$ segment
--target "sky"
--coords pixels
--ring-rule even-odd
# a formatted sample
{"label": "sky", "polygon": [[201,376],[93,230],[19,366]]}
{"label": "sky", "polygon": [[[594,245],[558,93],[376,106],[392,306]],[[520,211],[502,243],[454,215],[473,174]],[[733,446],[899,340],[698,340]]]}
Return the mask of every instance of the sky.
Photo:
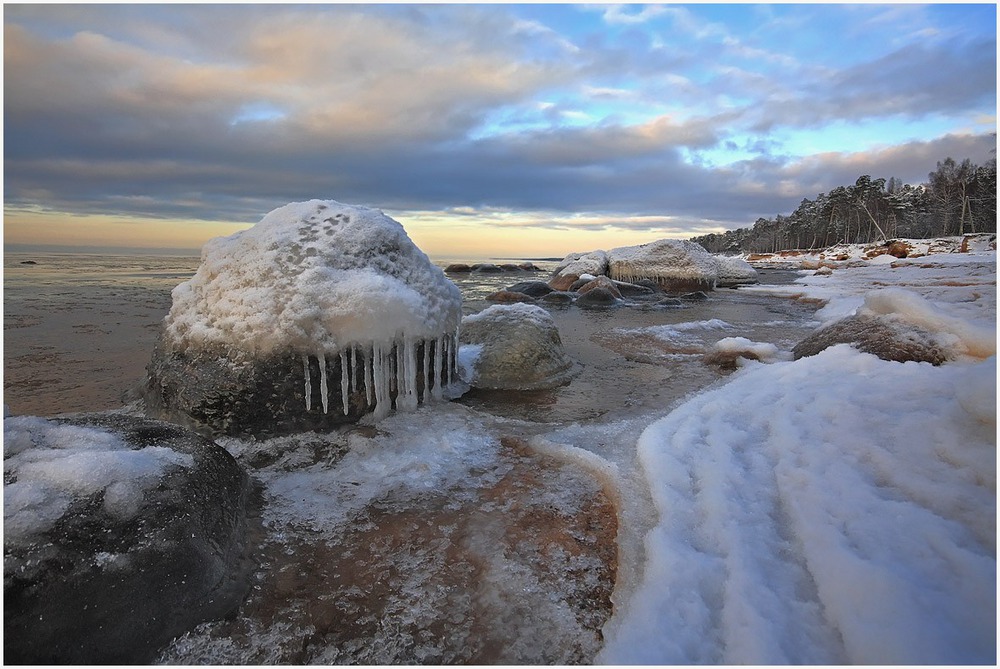
{"label": "sky", "polygon": [[317,198],[376,207],[403,223],[412,239],[432,257],[540,257],[703,234],[752,225],[758,217],[791,213],[799,202],[868,174],[918,184],[947,156],[982,164],[996,156],[996,4],[818,5],[325,4],[287,5],[82,5],[4,4],[4,247],[32,244],[189,248],[248,227],[285,203]]}

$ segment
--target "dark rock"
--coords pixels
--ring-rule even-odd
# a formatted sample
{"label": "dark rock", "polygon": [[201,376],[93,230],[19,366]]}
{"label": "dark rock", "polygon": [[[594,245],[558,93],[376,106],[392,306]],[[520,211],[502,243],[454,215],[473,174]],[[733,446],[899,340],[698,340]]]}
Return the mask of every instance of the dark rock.
{"label": "dark rock", "polygon": [[490,302],[503,303],[534,302],[536,298],[521,292],[517,292],[508,290],[501,290],[488,295],[485,299]]}
{"label": "dark rock", "polygon": [[574,300],[573,294],[562,291],[553,291],[540,298],[543,301],[547,303],[558,304],[565,304],[572,303]]}
{"label": "dark rock", "polygon": [[575,302],[577,306],[586,307],[599,307],[612,306],[622,301],[609,290],[603,287],[596,287],[580,295]]}
{"label": "dark rock", "polygon": [[517,266],[522,270],[526,271],[539,272],[543,270],[532,263],[526,262]]}
{"label": "dark rock", "polygon": [[[31,439],[27,450],[50,448],[74,449],[75,440],[101,438],[118,445],[104,450],[88,445],[87,458],[126,457],[140,463],[173,451],[172,462],[141,488],[132,488],[125,478],[88,487],[84,477],[59,516],[48,526],[31,525],[28,533],[9,531],[20,525],[13,510],[5,509],[4,580],[4,663],[12,664],[136,664],[153,662],[160,647],[201,622],[222,618],[237,608],[248,590],[252,565],[248,535],[248,511],[255,497],[248,477],[232,457],[218,445],[172,424],[107,412],[49,419],[5,418],[5,502],[15,495],[20,483],[45,489],[53,480],[33,478],[33,468],[20,470],[7,446],[13,441]],[[115,476],[102,469],[98,477]],[[58,433],[58,443],[47,440]],[[147,449],[141,456],[128,453]],[[81,431],[91,427],[101,432]]]}
{"label": "dark rock", "polygon": [[589,275],[584,278],[578,278],[569,286],[567,290],[573,292],[577,292],[583,286],[588,284],[593,280],[590,275]]}
{"label": "dark rock", "polygon": [[479,263],[471,266],[471,271],[481,273],[502,273],[503,269],[495,264],[485,263]]}
{"label": "dark rock", "polygon": [[[142,392],[147,414],[186,426],[205,435],[238,435],[271,436],[313,430],[328,430],[345,423],[353,423],[378,406],[375,394],[367,389],[366,361],[373,360],[373,348],[355,349],[354,356],[345,355],[348,365],[348,411],[343,410],[341,355],[327,356],[321,369],[319,357],[292,353],[255,357],[237,351],[214,348],[185,351],[168,350],[161,336],[155,346]],[[438,375],[424,371],[424,347],[429,346],[429,360],[435,360],[437,340],[418,342],[415,356],[417,396],[434,387]],[[453,353],[448,353],[442,376],[447,377],[447,365],[457,375]],[[391,384],[388,397],[394,407],[399,394],[396,386]],[[328,401],[325,412],[322,402],[322,384],[325,377]],[[308,363],[309,403],[306,394],[306,364]]]}
{"label": "dark rock", "polygon": [[651,287],[640,285],[621,282],[615,282],[614,284],[619,292],[623,297],[644,298],[656,295],[659,291],[654,291]]}
{"label": "dark rock", "polygon": [[577,274],[569,273],[552,277],[548,282],[548,284],[554,291],[564,291],[569,290],[574,283],[580,278]]}
{"label": "dark rock", "polygon": [[507,288],[508,291],[522,293],[535,297],[541,297],[554,291],[545,281],[525,281],[513,285]]}
{"label": "dark rock", "polygon": [[37,262],[32,260],[24,260],[26,261],[21,261],[20,264],[25,265],[37,265]]}
{"label": "dark rock", "polygon": [[700,301],[707,300],[708,296],[705,292],[701,291],[695,291],[677,295],[678,299],[685,301]]}
{"label": "dark rock", "polygon": [[443,270],[447,273],[467,273],[472,271],[472,267],[470,265],[461,263],[453,263],[455,264],[450,264]]}
{"label": "dark rock", "polygon": [[521,267],[515,264],[510,263],[506,263],[500,265],[501,270],[505,272],[519,272],[523,271]]}
{"label": "dark rock", "polygon": [[939,365],[947,360],[947,355],[932,333],[924,329],[887,318],[865,315],[854,315],[818,329],[794,347],[792,352],[795,359],[814,355],[831,346],[838,344],[849,344],[861,351],[875,355],[883,360],[900,362],[917,361]]}
{"label": "dark rock", "polygon": [[599,276],[576,289],[580,294],[584,295],[596,289],[602,289],[608,291],[615,299],[621,299],[622,295],[615,282],[605,276]]}
{"label": "dark rock", "polygon": [[683,306],[683,302],[679,299],[671,297],[666,297],[656,302],[653,306],[657,307],[670,308],[677,308]]}

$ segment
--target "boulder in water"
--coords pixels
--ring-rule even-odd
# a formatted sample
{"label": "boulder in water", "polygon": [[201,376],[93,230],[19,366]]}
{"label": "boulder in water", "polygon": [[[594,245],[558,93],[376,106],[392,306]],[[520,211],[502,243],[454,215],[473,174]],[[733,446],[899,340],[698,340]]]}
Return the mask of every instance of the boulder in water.
{"label": "boulder in water", "polygon": [[599,276],[581,286],[576,290],[582,296],[596,289],[602,289],[616,299],[621,299],[622,295],[617,285],[612,280],[605,276]]}
{"label": "boulder in water", "polygon": [[717,266],[717,287],[735,287],[741,285],[759,283],[759,278],[755,269],[740,256],[714,256]]}
{"label": "boulder in water", "polygon": [[569,382],[576,372],[573,360],[566,355],[556,326],[551,316],[541,307],[526,304],[492,305],[480,313],[467,316],[462,320],[461,339],[463,353],[469,351],[475,354],[469,382],[474,388],[520,390],[550,389]]}
{"label": "boulder in water", "polygon": [[507,288],[508,291],[526,294],[532,297],[541,297],[553,291],[551,287],[544,281],[525,281],[512,285]]}
{"label": "boulder in water", "polygon": [[371,413],[383,418],[392,409],[414,409],[420,401],[441,398],[453,378],[462,300],[458,288],[412,243],[399,223],[376,210],[329,201],[313,200],[277,208],[250,229],[206,243],[196,276],[173,290],[173,304],[147,370],[144,395],[149,413],[212,434],[276,434],[333,427]]}
{"label": "boulder in water", "polygon": [[489,294],[485,299],[490,302],[503,303],[534,302],[536,298],[524,293],[507,290],[502,290]]}
{"label": "boulder in water", "polygon": [[655,281],[665,292],[673,294],[711,290],[715,287],[718,277],[718,265],[714,258],[701,246],[692,242],[681,240],[662,239],[642,245],[616,248],[608,252],[608,276],[613,280],[634,283],[643,280]]}
{"label": "boulder in water", "polygon": [[4,419],[4,661],[15,664],[135,664],[152,662],[159,646],[203,621],[221,618],[237,607],[248,590],[252,564],[247,555],[248,506],[252,497],[249,479],[229,453],[211,441],[169,423],[120,414],[106,413],[54,418],[10,417]]}

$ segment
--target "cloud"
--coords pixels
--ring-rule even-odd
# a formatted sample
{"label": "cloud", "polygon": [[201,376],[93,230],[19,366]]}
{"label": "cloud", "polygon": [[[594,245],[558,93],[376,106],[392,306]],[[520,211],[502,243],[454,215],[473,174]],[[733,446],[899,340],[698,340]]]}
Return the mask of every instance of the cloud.
{"label": "cloud", "polygon": [[[792,210],[800,199],[854,180],[861,172],[911,179],[912,164],[927,172],[946,155],[985,161],[991,138],[959,134],[877,149],[805,157],[783,156],[770,131],[777,128],[822,128],[831,122],[878,117],[987,113],[995,107],[995,37],[917,42],[857,56],[852,67],[835,67],[769,43],[679,6],[602,9],[604,18],[568,7],[550,8],[573,18],[616,22],[614,30],[567,28],[499,6],[259,6],[15,6],[5,11],[5,205],[10,209],[251,222],[285,202],[323,196],[400,211],[523,212],[531,227],[560,226],[582,229],[673,230],[742,225],[758,216]],[[731,146],[757,157],[721,168],[692,160],[700,151]],[[516,228],[507,214],[492,224]]]}

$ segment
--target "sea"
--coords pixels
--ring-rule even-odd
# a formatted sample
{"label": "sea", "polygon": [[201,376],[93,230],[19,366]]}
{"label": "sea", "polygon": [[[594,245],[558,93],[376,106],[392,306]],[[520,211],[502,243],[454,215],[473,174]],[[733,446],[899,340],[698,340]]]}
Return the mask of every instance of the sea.
{"label": "sea", "polygon": [[[621,602],[638,580],[644,538],[657,521],[636,452],[636,442],[645,427],[697,393],[726,383],[733,372],[703,362],[704,351],[723,337],[742,337],[788,350],[815,326],[816,303],[722,288],[671,308],[638,299],[600,310],[544,303],[579,371],[569,384],[553,389],[526,392],[471,390],[445,407],[427,407],[347,434],[268,440],[219,440],[264,486],[261,550],[253,588],[236,618],[200,625],[165,649],[157,661],[168,664],[415,664],[564,664],[593,662],[612,600]],[[86,411],[133,410],[154,343],[171,305],[171,290],[198,270],[198,256],[4,253],[4,414],[46,416]],[[524,280],[546,280],[558,262],[539,258],[495,259],[495,263],[532,262],[540,271],[448,275],[461,289],[466,316],[489,307],[489,294]],[[796,271],[761,269],[761,283],[786,284],[798,277]],[[601,479],[615,509],[602,511],[594,481]],[[456,259],[431,259],[442,268]]]}
{"label": "sea", "polygon": [[[200,260],[197,256],[132,255],[6,252],[3,261],[4,367],[4,405],[9,413],[49,416],[61,413],[115,409],[134,398],[162,322],[171,307],[170,290],[196,273]],[[563,422],[660,409],[722,378],[726,373],[704,367],[699,354],[710,340],[736,336],[775,344],[780,348],[793,344],[810,325],[815,306],[764,295],[751,295],[735,290],[717,290],[704,301],[689,301],[681,308],[664,309],[640,302],[615,308],[586,310],[564,305],[541,304],[552,314],[567,352],[583,365],[582,373],[564,389],[518,394],[475,391],[462,402],[540,422]],[[465,316],[488,307],[487,295],[523,280],[546,280],[557,262],[538,258],[496,258],[495,263],[532,263],[542,271],[448,275],[462,291]],[[760,270],[762,283],[789,283],[798,275],[791,270]],[[453,259],[431,259],[443,269]]]}

